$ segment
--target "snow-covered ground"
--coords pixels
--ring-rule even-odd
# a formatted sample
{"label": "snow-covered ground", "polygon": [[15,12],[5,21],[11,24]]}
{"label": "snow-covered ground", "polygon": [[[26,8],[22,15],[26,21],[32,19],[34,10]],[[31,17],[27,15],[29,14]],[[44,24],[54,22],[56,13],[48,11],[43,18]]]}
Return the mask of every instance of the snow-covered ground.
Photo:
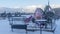
{"label": "snow-covered ground", "polygon": [[[9,22],[6,18],[6,20],[0,20],[0,34],[26,34],[25,31],[26,30],[22,30],[20,29],[21,30],[15,29],[14,28],[14,32],[12,32],[9,24]],[[57,27],[55,33],[56,34],[60,34],[60,19],[55,21],[57,25]],[[40,31],[36,31],[34,32],[28,31],[28,34],[40,34]],[[50,32],[47,32],[43,31],[42,34],[54,34]]]}

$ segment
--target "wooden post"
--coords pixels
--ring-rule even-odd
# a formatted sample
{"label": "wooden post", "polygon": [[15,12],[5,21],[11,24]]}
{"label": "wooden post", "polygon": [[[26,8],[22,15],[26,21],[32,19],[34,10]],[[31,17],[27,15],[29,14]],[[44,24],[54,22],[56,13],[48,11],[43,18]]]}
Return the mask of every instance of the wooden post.
{"label": "wooden post", "polygon": [[40,34],[42,34],[42,28],[40,23]]}

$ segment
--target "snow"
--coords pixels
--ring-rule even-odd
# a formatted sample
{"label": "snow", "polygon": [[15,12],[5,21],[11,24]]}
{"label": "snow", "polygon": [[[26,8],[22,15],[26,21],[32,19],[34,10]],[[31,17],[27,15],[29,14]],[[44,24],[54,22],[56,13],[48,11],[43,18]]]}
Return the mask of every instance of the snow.
{"label": "snow", "polygon": [[[25,32],[27,31],[20,29],[14,29],[14,32],[12,32],[10,27],[8,19],[4,19],[6,20],[0,20],[0,34],[27,34]],[[59,31],[60,27],[60,19],[58,20],[55,21],[55,22],[57,26],[54,34],[60,34],[60,29]],[[36,31],[32,32],[33,31],[28,31],[28,34],[38,34],[36,33],[40,34],[40,31]],[[52,34],[54,33],[50,32],[43,31],[42,34]]]}

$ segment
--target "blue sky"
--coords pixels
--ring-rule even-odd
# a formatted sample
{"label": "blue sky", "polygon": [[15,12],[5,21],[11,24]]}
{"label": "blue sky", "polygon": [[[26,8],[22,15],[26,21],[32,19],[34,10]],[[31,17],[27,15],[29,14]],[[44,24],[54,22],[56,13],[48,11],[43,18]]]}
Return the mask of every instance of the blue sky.
{"label": "blue sky", "polygon": [[[46,0],[0,0],[0,7],[21,7],[33,5],[42,5],[40,4],[45,5],[46,5],[48,1]],[[60,0],[50,0],[50,4],[60,4]]]}

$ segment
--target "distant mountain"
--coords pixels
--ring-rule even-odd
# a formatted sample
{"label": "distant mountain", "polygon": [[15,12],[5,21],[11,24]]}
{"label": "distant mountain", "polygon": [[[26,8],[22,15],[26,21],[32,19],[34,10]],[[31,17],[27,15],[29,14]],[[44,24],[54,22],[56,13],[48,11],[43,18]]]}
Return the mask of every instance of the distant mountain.
{"label": "distant mountain", "polygon": [[8,12],[6,13],[11,12],[18,12],[16,11],[21,12],[22,12],[20,8],[16,8],[18,9],[11,8],[1,7],[0,9],[0,13],[4,12]]}
{"label": "distant mountain", "polygon": [[0,13],[4,12],[8,12],[6,13],[11,12],[19,12],[30,13],[34,12],[34,9],[30,8],[29,9],[25,8],[11,8],[1,7],[0,9]]}
{"label": "distant mountain", "polygon": [[56,15],[60,16],[60,8],[54,8],[54,10],[56,14]]}

